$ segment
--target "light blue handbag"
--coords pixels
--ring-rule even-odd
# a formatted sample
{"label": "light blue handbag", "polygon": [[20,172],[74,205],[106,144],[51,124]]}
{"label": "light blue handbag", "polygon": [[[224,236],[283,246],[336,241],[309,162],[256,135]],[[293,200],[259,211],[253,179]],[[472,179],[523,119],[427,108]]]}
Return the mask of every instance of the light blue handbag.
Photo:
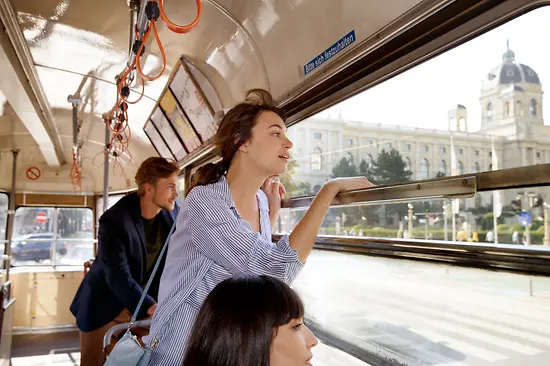
{"label": "light blue handbag", "polygon": [[153,280],[162,258],[168,246],[169,240],[175,229],[176,222],[174,222],[157,260],[154,268],[151,273],[145,288],[124,336],[118,341],[105,362],[104,366],[147,366],[151,357],[151,351],[155,348],[156,344],[153,344],[152,347],[142,347],[138,341],[136,336],[131,333],[131,328],[136,321],[137,316]]}

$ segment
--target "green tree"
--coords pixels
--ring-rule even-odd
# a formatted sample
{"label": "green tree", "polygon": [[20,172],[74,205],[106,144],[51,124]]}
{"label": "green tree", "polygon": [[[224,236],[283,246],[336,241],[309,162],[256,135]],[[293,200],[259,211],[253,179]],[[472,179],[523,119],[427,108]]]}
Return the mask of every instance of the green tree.
{"label": "green tree", "polygon": [[359,174],[363,176],[367,176],[367,178],[370,172],[371,174],[371,170],[370,167],[367,162],[363,159],[360,164],[359,167]]}
{"label": "green tree", "polygon": [[279,177],[280,178],[280,182],[284,185],[287,192],[287,196],[294,196],[293,192],[296,191],[297,186],[295,182],[294,181],[294,177],[296,173],[296,169],[300,166],[299,165],[296,160],[291,160],[287,166],[287,172]]}
{"label": "green tree", "polygon": [[373,164],[372,170],[373,178],[373,182],[378,185],[396,184],[411,181],[412,172],[406,168],[406,162],[398,151],[394,149],[390,151],[382,150],[378,156],[377,160]]}
{"label": "green tree", "polygon": [[[327,216],[327,220],[332,221],[335,217],[336,214],[344,213],[346,217],[345,227],[349,227],[357,225],[366,226],[374,226],[378,221],[378,217],[377,213],[378,207],[374,206],[358,206],[356,207],[348,207],[336,210],[336,212],[332,214],[331,210]],[[358,169],[354,163],[344,156],[332,170],[332,178],[346,177],[365,176],[369,177],[370,173],[367,163],[363,160],[362,160]]]}
{"label": "green tree", "polygon": [[280,176],[280,181],[285,187],[287,193],[285,197],[295,197],[313,195],[314,193],[309,182],[303,182],[295,180],[295,175],[299,165],[296,160],[291,160],[288,165],[286,173]]}
{"label": "green tree", "polygon": [[358,175],[357,167],[349,159],[344,157],[338,163],[332,170],[332,178],[345,177],[353,177]]}
{"label": "green tree", "polygon": [[[397,150],[393,149],[388,152],[386,150],[382,150],[373,164],[372,168],[367,167],[367,173],[371,173],[369,178],[375,185],[384,185],[401,183],[411,181],[412,172],[408,169],[405,161],[400,153]],[[400,220],[406,214],[407,208],[407,204],[391,204],[389,205],[384,205],[383,208],[387,215],[397,214]]]}
{"label": "green tree", "polygon": [[[285,196],[287,198],[305,196],[313,195],[314,193],[309,182],[303,182],[295,180],[295,175],[299,165],[296,160],[291,160],[288,165],[286,173],[280,176],[280,182],[284,185],[287,192]],[[301,210],[297,211],[294,210],[290,213],[297,223],[302,219],[306,211]]]}
{"label": "green tree", "polygon": [[309,196],[314,194],[314,192],[309,182],[297,182],[296,185],[296,196]]}

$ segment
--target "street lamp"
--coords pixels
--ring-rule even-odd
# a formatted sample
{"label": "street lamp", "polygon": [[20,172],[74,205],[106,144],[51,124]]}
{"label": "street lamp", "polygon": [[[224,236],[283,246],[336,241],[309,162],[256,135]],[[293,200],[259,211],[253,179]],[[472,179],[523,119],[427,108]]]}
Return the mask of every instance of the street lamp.
{"label": "street lamp", "polygon": [[544,234],[543,245],[546,246],[550,246],[550,216],[549,218],[550,210],[550,205],[547,203],[545,201],[543,205],[544,209]]}

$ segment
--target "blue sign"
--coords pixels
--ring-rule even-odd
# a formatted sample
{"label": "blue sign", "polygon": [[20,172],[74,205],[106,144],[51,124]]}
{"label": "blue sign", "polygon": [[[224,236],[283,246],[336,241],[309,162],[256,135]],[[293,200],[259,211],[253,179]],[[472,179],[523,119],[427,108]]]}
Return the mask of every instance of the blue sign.
{"label": "blue sign", "polygon": [[353,30],[343,37],[327,49],[304,66],[304,71],[305,75],[306,75],[339,53],[351,44],[356,41],[355,31]]}
{"label": "blue sign", "polygon": [[527,226],[531,224],[532,220],[530,212],[524,211],[522,211],[519,216],[519,221],[523,226]]}

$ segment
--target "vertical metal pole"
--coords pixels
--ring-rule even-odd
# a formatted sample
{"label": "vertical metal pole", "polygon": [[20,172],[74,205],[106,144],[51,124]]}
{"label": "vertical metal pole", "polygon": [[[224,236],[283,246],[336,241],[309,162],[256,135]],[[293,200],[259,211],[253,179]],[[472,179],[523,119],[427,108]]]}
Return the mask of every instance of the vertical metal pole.
{"label": "vertical metal pole", "polygon": [[[108,209],[109,205],[109,172],[110,138],[110,133],[109,124],[110,122],[107,117],[104,118],[105,128],[105,149],[106,153],[104,155],[104,182],[102,202],[103,204],[102,211],[104,212]],[[94,256],[96,255],[98,250],[96,241],[94,241],[93,248],[93,252]],[[97,237],[97,226],[98,220],[95,221],[96,233],[96,239]],[[98,219],[101,215],[99,212],[96,217]]]}
{"label": "vertical metal pole", "polygon": [[[140,7],[139,1],[135,0],[131,1],[130,1],[129,5],[130,9],[130,26],[129,49],[129,56],[130,58],[134,50],[132,50],[135,40],[135,29],[134,29],[137,24],[139,9],[139,5]],[[127,65],[130,66],[130,64]]]}
{"label": "vertical metal pole", "polygon": [[409,230],[408,237],[409,239],[413,239],[414,238],[413,231],[413,205],[409,203],[408,206],[408,219],[409,217],[408,226],[408,232]]}
{"label": "vertical metal pole", "polygon": [[104,180],[103,185],[104,183],[103,192],[103,213],[108,209],[108,202],[109,180],[109,166],[110,134],[109,125],[106,125],[110,122],[106,120],[105,131],[105,148],[107,151],[104,158]]}
{"label": "vertical metal pole", "polygon": [[428,235],[429,237],[428,230],[428,216],[426,213],[425,220],[425,239],[428,240]]}
{"label": "vertical metal pole", "polygon": [[447,241],[448,239],[448,224],[447,220],[448,206],[448,201],[444,201],[444,240]]}
{"label": "vertical metal pole", "polygon": [[75,102],[72,103],[73,111],[72,109],[73,125],[73,148],[75,152],[77,151],[78,147],[78,107],[79,103]]}
{"label": "vertical metal pole", "polygon": [[7,263],[6,274],[6,283],[9,279],[9,275],[11,263],[11,248],[13,232],[15,216],[16,182],[17,162],[17,158],[19,151],[17,148],[16,150],[12,150],[13,157],[12,176],[12,180],[10,196],[8,215],[8,233],[7,231],[8,239],[6,253],[8,257]]}
{"label": "vertical metal pole", "polygon": [[58,226],[58,209],[57,207],[53,209],[53,226],[52,228],[53,236],[51,252],[51,258],[52,266],[55,268],[57,264],[57,248]]}
{"label": "vertical metal pole", "polygon": [[450,241],[456,241],[456,214],[451,209],[452,221],[452,240]]}
{"label": "vertical metal pole", "polygon": [[544,246],[550,246],[550,219],[549,215],[550,213],[549,204],[545,202],[543,208],[544,206],[544,237],[543,242]]}
{"label": "vertical metal pole", "polygon": [[498,234],[499,236],[498,227],[498,219],[494,213],[494,209],[493,211],[493,215],[494,235],[494,243],[497,244],[498,244]]}

